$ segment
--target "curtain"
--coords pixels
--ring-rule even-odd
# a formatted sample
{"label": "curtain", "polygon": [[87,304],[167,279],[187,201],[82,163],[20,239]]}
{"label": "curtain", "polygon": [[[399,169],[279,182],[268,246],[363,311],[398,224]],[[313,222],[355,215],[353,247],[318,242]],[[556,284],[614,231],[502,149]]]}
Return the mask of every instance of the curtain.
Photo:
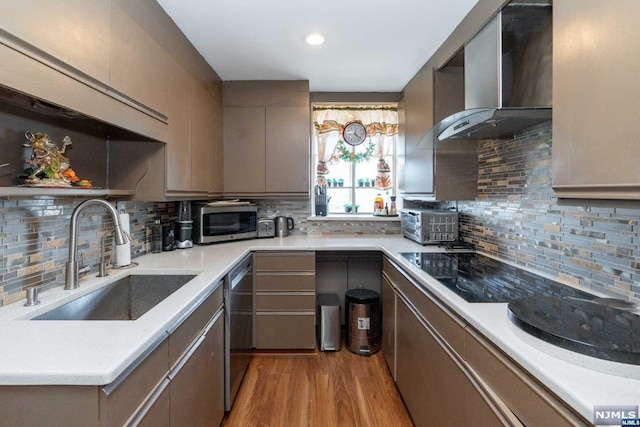
{"label": "curtain", "polygon": [[397,108],[393,106],[313,106],[313,121],[316,139],[318,157],[316,185],[326,185],[326,176],[329,172],[330,165],[339,161],[345,161],[345,147],[342,141],[342,131],[345,125],[352,121],[361,121],[367,130],[367,139],[363,144],[366,148],[357,157],[353,148],[349,161],[358,161],[373,156],[378,157],[377,172],[374,186],[381,190],[386,190],[392,188],[390,165],[384,160],[390,148],[394,144],[398,130]]}

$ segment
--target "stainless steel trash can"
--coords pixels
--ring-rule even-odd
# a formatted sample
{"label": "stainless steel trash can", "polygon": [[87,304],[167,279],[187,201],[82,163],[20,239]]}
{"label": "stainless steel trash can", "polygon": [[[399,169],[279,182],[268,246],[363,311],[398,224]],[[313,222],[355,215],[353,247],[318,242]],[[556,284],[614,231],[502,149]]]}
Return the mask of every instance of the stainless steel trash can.
{"label": "stainless steel trash can", "polygon": [[318,343],[320,351],[340,351],[341,347],[341,330],[340,301],[338,295],[334,294],[319,294],[317,295]]}
{"label": "stainless steel trash can", "polygon": [[346,326],[345,345],[348,350],[357,354],[367,356],[374,354],[380,350],[381,346],[381,305],[379,293],[368,289],[359,288],[347,291],[345,295],[345,320]]}

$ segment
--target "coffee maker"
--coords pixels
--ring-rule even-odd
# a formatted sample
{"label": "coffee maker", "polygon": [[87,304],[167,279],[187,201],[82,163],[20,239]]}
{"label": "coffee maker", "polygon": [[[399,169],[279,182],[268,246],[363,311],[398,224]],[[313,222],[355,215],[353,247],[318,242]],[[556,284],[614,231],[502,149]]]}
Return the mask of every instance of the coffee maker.
{"label": "coffee maker", "polygon": [[178,249],[184,249],[193,247],[192,233],[193,223],[191,212],[191,204],[187,201],[180,201],[178,209],[178,219],[175,224],[175,244]]}

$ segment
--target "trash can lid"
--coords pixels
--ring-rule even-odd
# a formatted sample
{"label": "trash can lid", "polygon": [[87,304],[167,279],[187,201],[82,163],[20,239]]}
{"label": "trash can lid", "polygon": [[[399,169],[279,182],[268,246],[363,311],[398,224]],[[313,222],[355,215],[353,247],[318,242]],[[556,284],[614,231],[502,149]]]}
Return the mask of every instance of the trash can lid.
{"label": "trash can lid", "polygon": [[379,296],[378,292],[372,290],[361,288],[353,289],[347,291],[345,295],[345,300],[351,302],[363,304],[366,303],[374,303],[379,301]]}

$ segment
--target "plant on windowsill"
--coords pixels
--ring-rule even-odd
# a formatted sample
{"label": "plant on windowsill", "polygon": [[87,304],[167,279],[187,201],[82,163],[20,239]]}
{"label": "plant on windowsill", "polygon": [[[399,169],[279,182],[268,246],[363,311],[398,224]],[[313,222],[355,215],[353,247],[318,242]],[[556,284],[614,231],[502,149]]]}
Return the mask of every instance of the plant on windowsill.
{"label": "plant on windowsill", "polygon": [[338,187],[343,187],[344,185],[344,179],[340,178],[337,183],[338,185]]}
{"label": "plant on windowsill", "polygon": [[363,187],[364,185],[364,179],[360,178],[357,180],[358,186],[359,187]]}
{"label": "plant on windowsill", "polygon": [[364,182],[365,186],[365,187],[369,187],[370,186],[370,182],[369,178],[366,178]]}
{"label": "plant on windowsill", "polygon": [[344,208],[346,213],[351,213],[352,211],[353,210],[356,214],[358,211],[359,206],[357,203],[354,208],[352,205],[353,204],[348,203],[344,205]]}

